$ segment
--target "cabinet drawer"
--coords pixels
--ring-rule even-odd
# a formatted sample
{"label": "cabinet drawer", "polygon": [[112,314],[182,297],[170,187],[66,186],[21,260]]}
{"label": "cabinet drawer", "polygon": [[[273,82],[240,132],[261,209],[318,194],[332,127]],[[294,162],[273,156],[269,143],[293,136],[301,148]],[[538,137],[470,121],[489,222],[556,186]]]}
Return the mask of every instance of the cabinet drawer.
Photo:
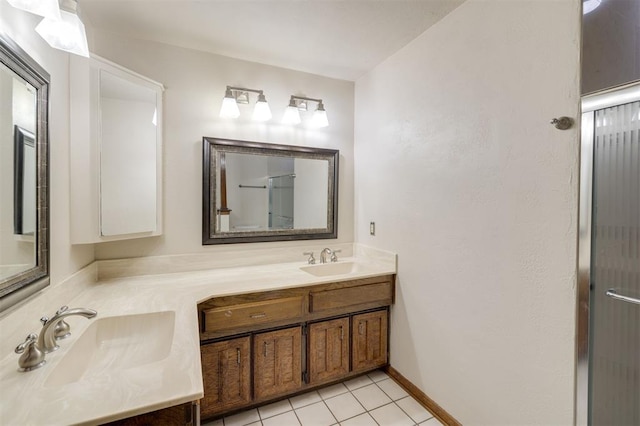
{"label": "cabinet drawer", "polygon": [[392,291],[393,287],[391,282],[381,282],[356,286],[310,292],[310,312],[320,312],[346,308],[357,307],[363,305],[378,305],[383,306],[392,304]]}
{"label": "cabinet drawer", "polygon": [[291,297],[260,301],[206,309],[202,311],[203,319],[203,332],[212,332],[229,329],[257,325],[291,319],[301,318],[304,314],[304,309],[305,305],[303,296]]}

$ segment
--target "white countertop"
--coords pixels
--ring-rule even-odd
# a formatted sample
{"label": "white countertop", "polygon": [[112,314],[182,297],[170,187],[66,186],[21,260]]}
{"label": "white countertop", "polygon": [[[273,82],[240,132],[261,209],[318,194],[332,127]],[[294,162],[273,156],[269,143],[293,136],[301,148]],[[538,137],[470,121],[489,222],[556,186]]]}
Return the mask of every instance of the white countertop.
{"label": "white countertop", "polygon": [[[395,254],[368,249],[357,249],[356,257],[340,258],[340,262],[354,262],[358,264],[358,271],[347,274],[317,277],[300,270],[304,262],[288,262],[247,266],[224,267],[216,269],[101,279],[81,286],[81,290],[67,303],[70,308],[82,307],[97,310],[98,316],[91,320],[76,316],[69,317],[67,321],[72,326],[72,336],[59,342],[60,349],[46,355],[47,365],[27,373],[18,371],[18,355],[9,352],[0,363],[0,424],[5,425],[102,423],[199,399],[203,396],[197,311],[197,303],[215,296],[288,288],[355,279],[396,273]],[[94,320],[116,316],[160,312],[175,311],[175,326],[170,351],[165,358],[139,367],[109,371],[63,385],[51,385],[46,382],[52,372]],[[9,330],[29,309],[28,303],[19,310],[0,320],[0,330]],[[48,310],[54,312],[60,306],[52,305]],[[11,342],[14,348],[20,341]],[[119,276],[111,272],[103,275]]]}

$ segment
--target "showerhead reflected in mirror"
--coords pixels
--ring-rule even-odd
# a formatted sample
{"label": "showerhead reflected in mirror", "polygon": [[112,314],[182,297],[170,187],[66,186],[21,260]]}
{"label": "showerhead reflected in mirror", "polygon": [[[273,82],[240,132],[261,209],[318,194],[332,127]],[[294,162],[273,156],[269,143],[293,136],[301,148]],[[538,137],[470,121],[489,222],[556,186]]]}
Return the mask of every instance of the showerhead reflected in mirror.
{"label": "showerhead reflected in mirror", "polygon": [[0,33],[0,312],[48,284],[48,152],[47,111],[49,75],[10,39]]}
{"label": "showerhead reflected in mirror", "polygon": [[203,213],[203,244],[332,238],[337,238],[337,202],[338,150],[333,150],[218,139],[204,138]]}

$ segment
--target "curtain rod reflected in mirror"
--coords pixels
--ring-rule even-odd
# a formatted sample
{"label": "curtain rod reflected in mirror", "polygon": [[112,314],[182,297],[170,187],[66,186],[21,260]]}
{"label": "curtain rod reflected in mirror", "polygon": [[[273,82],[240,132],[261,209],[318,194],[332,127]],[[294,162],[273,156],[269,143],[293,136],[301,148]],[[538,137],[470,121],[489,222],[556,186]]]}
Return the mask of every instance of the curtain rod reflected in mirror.
{"label": "curtain rod reflected in mirror", "polygon": [[233,243],[337,238],[338,150],[272,144],[203,137],[203,229],[202,240],[204,245]]}

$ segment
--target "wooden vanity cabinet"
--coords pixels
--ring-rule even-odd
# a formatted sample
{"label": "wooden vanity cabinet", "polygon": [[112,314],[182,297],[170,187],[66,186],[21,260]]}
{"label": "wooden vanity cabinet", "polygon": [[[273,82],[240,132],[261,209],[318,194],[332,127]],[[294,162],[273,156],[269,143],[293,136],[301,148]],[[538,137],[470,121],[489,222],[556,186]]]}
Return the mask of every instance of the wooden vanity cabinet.
{"label": "wooden vanity cabinet", "polygon": [[201,401],[201,417],[209,417],[217,413],[243,406],[251,402],[251,375],[250,336],[244,337],[207,344],[201,346],[201,357],[203,373],[204,391],[204,397]]}
{"label": "wooden vanity cabinet", "polygon": [[287,289],[212,298],[198,305],[204,390],[204,397],[201,401],[201,415],[204,420],[268,402],[326,384],[333,383],[388,365],[388,309],[394,298],[394,274],[354,280]]}
{"label": "wooden vanity cabinet", "polygon": [[309,366],[309,384],[317,384],[337,380],[346,376],[349,372],[350,351],[349,326],[349,317],[309,324],[308,329],[309,348],[308,352]]}
{"label": "wooden vanity cabinet", "polygon": [[363,372],[387,364],[388,358],[388,310],[360,314],[353,316],[352,323],[352,372]]}
{"label": "wooden vanity cabinet", "polygon": [[254,397],[258,400],[294,392],[302,387],[302,326],[257,334],[254,337],[254,366],[253,370],[254,384]]}

